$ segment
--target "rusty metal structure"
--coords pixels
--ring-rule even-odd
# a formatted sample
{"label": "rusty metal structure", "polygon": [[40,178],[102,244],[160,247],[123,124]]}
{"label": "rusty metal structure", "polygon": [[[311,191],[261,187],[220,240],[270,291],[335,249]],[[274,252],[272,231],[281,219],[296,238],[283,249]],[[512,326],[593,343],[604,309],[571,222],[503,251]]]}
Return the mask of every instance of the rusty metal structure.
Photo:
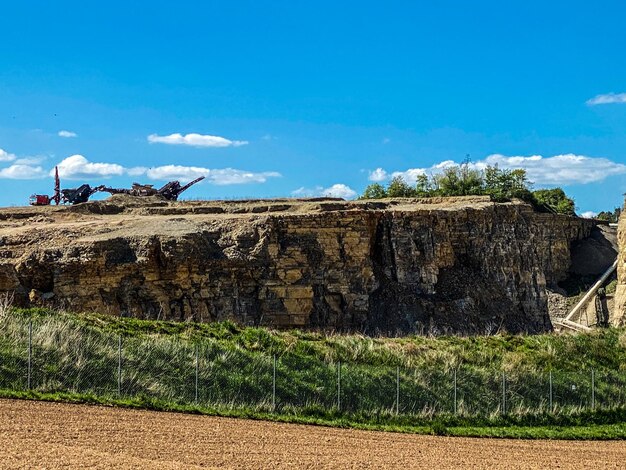
{"label": "rusty metal structure", "polygon": [[127,195],[143,197],[150,196],[160,196],[171,201],[176,201],[181,194],[193,185],[206,178],[202,176],[182,186],[179,181],[173,181],[169,182],[159,189],[154,188],[153,185],[143,185],[135,182],[130,189],[105,187],[101,186],[97,188],[99,191],[108,192],[111,194],[127,194]]}
{"label": "rusty metal structure", "polygon": [[88,184],[84,184],[76,188],[65,189],[61,189],[58,168],[59,167],[55,167],[55,181],[54,194],[51,196],[39,194],[34,194],[30,196],[29,203],[35,206],[50,205],[53,201],[57,206],[61,203],[68,204],[77,204],[87,202],[92,195],[97,192],[107,192],[111,194],[125,194],[138,197],[159,196],[171,201],[177,201],[179,196],[191,186],[205,179],[204,175],[182,186],[179,181],[173,181],[169,182],[159,189],[154,188],[153,185],[134,183],[130,189],[107,187],[103,185],[93,187]]}
{"label": "rusty metal structure", "polygon": [[147,184],[143,185],[138,183],[133,183],[131,189],[121,188],[116,188],[101,186],[98,189],[103,192],[107,192],[113,195],[118,194],[124,194],[141,197],[153,196],[158,194],[158,190],[153,187],[153,185]]}
{"label": "rusty metal structure", "polygon": [[61,201],[61,197],[60,180],[58,170],[58,166],[55,166],[55,181],[54,194],[52,198],[56,205],[59,205]]}
{"label": "rusty metal structure", "polygon": [[74,204],[83,203],[88,201],[90,196],[99,191],[99,187],[92,188],[89,184],[83,184],[77,188],[67,189],[61,189],[61,201],[64,203]]}

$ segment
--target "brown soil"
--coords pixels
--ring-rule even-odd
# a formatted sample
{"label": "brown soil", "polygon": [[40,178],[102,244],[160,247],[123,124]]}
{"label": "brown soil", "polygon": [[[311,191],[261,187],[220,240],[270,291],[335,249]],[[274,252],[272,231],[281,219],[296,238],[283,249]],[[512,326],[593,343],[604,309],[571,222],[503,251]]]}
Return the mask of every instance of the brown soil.
{"label": "brown soil", "polygon": [[89,406],[13,400],[0,400],[0,467],[5,468],[212,468],[434,468],[622,468],[626,458],[626,447],[623,442],[540,441],[450,438],[339,429],[310,426]]}

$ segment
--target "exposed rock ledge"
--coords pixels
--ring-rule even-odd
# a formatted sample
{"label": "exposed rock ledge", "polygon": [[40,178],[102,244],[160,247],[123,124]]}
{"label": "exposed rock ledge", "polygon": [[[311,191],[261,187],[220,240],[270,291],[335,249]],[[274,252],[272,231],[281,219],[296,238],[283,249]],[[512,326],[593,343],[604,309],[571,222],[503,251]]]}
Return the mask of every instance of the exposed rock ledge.
{"label": "exposed rock ledge", "polygon": [[248,324],[262,324],[280,327],[318,327],[374,333],[487,333],[499,330],[537,332],[552,329],[547,310],[546,284],[555,284],[568,274],[571,243],[589,236],[595,222],[571,217],[535,213],[528,205],[518,202],[498,204],[481,197],[344,202],[334,199],[177,202],[115,197],[72,207],[17,208],[0,209],[0,292],[10,292],[18,304],[44,303],[79,311],[96,311],[147,318],[206,321],[229,319]]}

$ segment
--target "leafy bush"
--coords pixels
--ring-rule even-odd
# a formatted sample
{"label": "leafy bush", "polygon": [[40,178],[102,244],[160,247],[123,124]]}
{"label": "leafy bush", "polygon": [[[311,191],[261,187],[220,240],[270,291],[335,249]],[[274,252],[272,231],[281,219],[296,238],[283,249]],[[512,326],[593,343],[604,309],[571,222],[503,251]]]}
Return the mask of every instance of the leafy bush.
{"label": "leafy bush", "polygon": [[433,176],[434,186],[438,195],[445,196],[457,196],[478,195],[485,194],[485,181],[482,171],[470,168],[468,161],[459,166],[454,166],[446,168],[442,173]]}
{"label": "leafy bush", "polygon": [[404,181],[402,177],[396,176],[390,182],[386,191],[387,197],[415,197],[415,190],[408,184]]}
{"label": "leafy bush", "polygon": [[484,179],[485,193],[491,196],[493,200],[500,202],[509,200],[512,198],[518,198],[527,201],[532,201],[532,194],[529,189],[530,183],[527,178],[526,171],[522,169],[508,170],[507,169],[501,170],[496,166],[492,167],[490,166],[484,170]]}
{"label": "leafy bush", "polygon": [[575,210],[575,204],[573,199],[569,198],[561,188],[555,188],[551,189],[545,189],[534,191],[533,196],[535,203],[541,208],[547,208],[551,211],[556,213],[574,216],[576,215]]}
{"label": "leafy bush", "polygon": [[373,183],[375,184],[368,185],[360,199],[380,199],[388,197],[385,188],[381,185],[377,183]]}
{"label": "leafy bush", "polygon": [[621,208],[616,208],[612,211],[602,211],[596,215],[595,219],[606,221],[612,223],[617,223],[621,214]]}

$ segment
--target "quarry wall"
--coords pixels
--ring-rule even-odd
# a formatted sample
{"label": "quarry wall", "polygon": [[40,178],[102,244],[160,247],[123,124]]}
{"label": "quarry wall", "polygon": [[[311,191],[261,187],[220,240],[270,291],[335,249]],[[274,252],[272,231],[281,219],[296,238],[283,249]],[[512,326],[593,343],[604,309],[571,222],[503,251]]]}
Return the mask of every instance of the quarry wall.
{"label": "quarry wall", "polygon": [[617,283],[614,301],[614,309],[612,313],[611,324],[614,326],[626,326],[626,215],[623,210],[618,223],[618,232],[617,236],[618,240],[617,275]]}
{"label": "quarry wall", "polygon": [[210,321],[232,319],[243,324],[332,329],[372,334],[435,333],[488,333],[502,329],[512,332],[538,332],[552,329],[547,310],[546,287],[568,276],[571,243],[588,238],[595,222],[583,219],[534,212],[530,206],[519,202],[495,204],[484,198],[462,198],[372,201],[294,200],[175,203],[137,201],[115,197],[108,201],[89,203],[80,207],[0,209],[0,292],[9,293],[18,305],[43,305],[151,319]]}

